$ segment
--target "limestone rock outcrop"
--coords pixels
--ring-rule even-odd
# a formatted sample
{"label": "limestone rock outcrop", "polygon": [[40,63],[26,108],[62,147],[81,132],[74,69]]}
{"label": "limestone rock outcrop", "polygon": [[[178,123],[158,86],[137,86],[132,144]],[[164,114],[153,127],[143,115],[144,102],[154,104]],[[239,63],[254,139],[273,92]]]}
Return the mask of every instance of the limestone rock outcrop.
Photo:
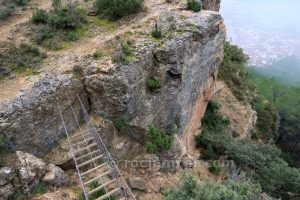
{"label": "limestone rock outcrop", "polygon": [[205,10],[209,10],[218,11],[220,10],[221,0],[202,0],[203,8]]}
{"label": "limestone rock outcrop", "polygon": [[13,185],[9,183],[9,184],[2,186],[0,186],[0,200],[6,200],[13,194],[14,190]]}
{"label": "limestone rock outcrop", "polygon": [[17,151],[17,156],[20,163],[20,165],[18,169],[18,173],[22,187],[22,190],[24,193],[28,193],[32,191],[38,184],[45,173],[46,171],[46,164],[42,161],[44,160],[39,159],[32,155],[28,153],[20,152],[22,151]]}
{"label": "limestone rock outcrop", "polygon": [[53,164],[49,164],[47,167],[47,171],[42,180],[45,182],[50,184],[51,185],[59,187],[60,186],[70,183],[69,177],[65,174],[65,173],[60,167],[56,166]]}
{"label": "limestone rock outcrop", "polygon": [[[154,124],[157,128],[161,128],[168,132],[177,127],[178,138],[193,140],[193,137],[185,137],[195,133],[197,129],[214,85],[217,69],[223,59],[223,46],[225,39],[225,27],[220,13],[212,11],[203,11],[199,13],[175,11],[171,10],[161,15],[157,21],[164,37],[158,40],[154,40],[150,37],[146,37],[135,43],[133,60],[128,63],[113,63],[109,66],[104,67],[90,61],[83,64],[84,73],[82,79],[70,74],[58,75],[54,73],[45,73],[29,88],[24,90],[14,99],[0,103],[0,131],[7,139],[8,143],[12,149],[28,152],[39,157],[45,156],[58,142],[65,135],[57,107],[58,102],[63,114],[68,132],[75,129],[77,125],[64,93],[68,93],[76,115],[79,119],[82,114],[76,97],[78,93],[88,111],[112,121],[122,118],[128,119],[129,127],[128,134],[142,143],[146,140],[147,125]],[[153,91],[147,86],[148,79],[155,79],[159,81],[161,86],[159,90]]]}
{"label": "limestone rock outcrop", "polygon": [[60,138],[64,137],[64,132],[57,107],[57,102],[58,102],[63,112],[63,116],[68,130],[72,130],[76,126],[74,118],[69,108],[67,99],[65,96],[65,91],[69,93],[70,100],[73,104],[76,113],[80,118],[79,104],[76,100],[76,94],[79,94],[82,100],[88,108],[87,101],[87,94],[82,83],[79,79],[73,79],[71,75],[57,75],[53,73],[45,73],[39,81],[35,82],[31,88],[26,89],[18,96],[14,99],[3,102],[0,106],[0,131],[7,139],[12,149],[29,152],[37,156],[43,156],[50,151],[52,147],[56,145]]}
{"label": "limestone rock outcrop", "polygon": [[143,191],[147,190],[146,182],[143,178],[139,177],[130,177],[128,183],[129,183],[129,187],[133,189],[137,189],[141,191]]}
{"label": "limestone rock outcrop", "polygon": [[13,179],[14,175],[14,170],[8,167],[4,167],[0,169],[0,186],[4,185],[8,183]]}
{"label": "limestone rock outcrop", "polygon": [[[163,22],[168,24],[164,25],[162,31],[170,36],[158,42],[148,41],[136,45],[135,61],[125,64],[117,64],[111,67],[111,73],[99,73],[100,70],[96,70],[94,65],[87,66],[85,77],[85,85],[87,90],[90,95],[92,111],[113,120],[120,118],[127,118],[130,124],[131,130],[129,134],[143,143],[148,125],[153,123],[158,127],[166,130],[170,130],[175,126],[179,127],[178,133],[182,135],[194,114],[194,107],[204,95],[205,90],[210,90],[213,85],[218,66],[223,61],[223,44],[225,40],[225,30],[222,18],[219,13],[210,11],[204,11],[199,14],[192,15],[188,17],[181,16],[176,13],[169,14],[170,17],[161,16],[157,24],[163,24],[159,22],[167,18],[170,20]],[[154,92],[148,89],[146,82],[152,78],[158,79],[161,85],[160,90]]]}

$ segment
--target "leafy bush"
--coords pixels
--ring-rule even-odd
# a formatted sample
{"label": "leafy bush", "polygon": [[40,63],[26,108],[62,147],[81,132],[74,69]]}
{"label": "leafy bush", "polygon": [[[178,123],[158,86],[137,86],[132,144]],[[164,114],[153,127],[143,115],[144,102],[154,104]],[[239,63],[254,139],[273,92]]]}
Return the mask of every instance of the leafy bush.
{"label": "leafy bush", "polygon": [[228,180],[223,183],[219,183],[211,180],[203,181],[205,182],[198,183],[195,177],[191,173],[185,172],[182,176],[180,184],[168,190],[164,194],[164,200],[172,200],[176,199],[181,200],[217,200],[221,199],[228,200],[242,200],[253,199],[257,195],[261,193],[261,189],[259,185],[250,181],[234,181]]}
{"label": "leafy bush", "polygon": [[[258,144],[249,139],[239,140],[235,140],[232,135],[232,132],[228,131],[225,123],[222,123],[222,119],[218,111],[211,108],[214,107],[210,105],[207,110],[203,119],[204,120],[203,127],[205,131],[197,137],[197,144],[208,151],[208,148],[217,155],[224,155],[240,164],[247,166],[254,170],[258,174],[258,179],[264,191],[278,197],[285,193],[289,192],[299,194],[300,188],[300,170],[289,166],[285,159],[286,155],[277,147],[273,144]],[[216,170],[215,168],[210,170]]]}
{"label": "leafy bush", "polygon": [[97,14],[102,18],[107,18],[111,20],[115,20],[131,14],[136,13],[141,10],[143,6],[144,0],[97,0],[96,2],[96,6]]}
{"label": "leafy bush", "polygon": [[13,14],[15,10],[15,5],[13,4],[7,4],[9,5],[1,6],[0,9],[0,20],[3,20],[7,18]]}
{"label": "leafy bush", "polygon": [[41,9],[37,9],[33,11],[32,18],[32,22],[37,25],[32,29],[33,35],[33,39],[39,44],[45,47],[50,49],[57,50],[61,49],[67,46],[67,42],[74,41],[78,40],[83,34],[84,30],[84,26],[87,22],[85,13],[83,9],[78,5],[73,3],[69,3],[63,6],[60,0],[54,0],[52,10],[46,11]]}
{"label": "leafy bush", "polygon": [[227,41],[224,46],[224,59],[219,69],[218,77],[224,81],[231,90],[238,100],[252,102],[255,94],[255,86],[251,83],[250,76],[245,66],[248,59],[248,56],[244,54],[242,49],[234,45],[232,45]]}
{"label": "leafy bush", "polygon": [[99,51],[95,51],[92,55],[93,58],[95,59],[99,59],[103,58],[104,55],[103,52]]}
{"label": "leafy bush", "polygon": [[187,6],[189,10],[191,10],[195,12],[197,12],[201,11],[202,4],[200,0],[188,0],[187,2]]}
{"label": "leafy bush", "polygon": [[154,153],[160,151],[165,151],[171,149],[173,143],[173,139],[174,137],[175,136],[166,134],[163,130],[159,130],[153,125],[149,125],[148,130],[148,142],[146,142],[146,146],[148,150],[150,153]]}
{"label": "leafy bush", "polygon": [[42,194],[46,193],[48,189],[49,185],[45,182],[41,181],[36,187],[32,193],[33,195]]}
{"label": "leafy bush", "polygon": [[118,131],[122,131],[126,129],[130,126],[129,123],[128,119],[124,117],[119,117],[121,118],[117,118],[114,124],[115,124],[115,126]]}
{"label": "leafy bush", "polygon": [[149,89],[151,90],[155,90],[160,88],[161,86],[160,81],[155,79],[151,79],[147,80],[146,84]]}
{"label": "leafy bush", "polygon": [[158,26],[156,22],[154,28],[151,33],[152,37],[156,38],[160,38],[162,34],[161,33],[160,28],[159,30]]}
{"label": "leafy bush", "polygon": [[40,52],[40,50],[34,46],[27,44],[24,43],[19,46],[18,47],[13,44],[9,43],[2,43],[0,44],[0,48],[1,50],[2,48],[5,53],[1,53],[0,56],[0,78],[4,78],[4,77],[9,75],[11,72],[20,73],[24,72],[27,70],[32,69],[36,69],[36,68],[42,61],[46,56],[44,53]]}
{"label": "leafy bush", "polygon": [[30,0],[2,0],[4,1],[0,1],[0,20],[3,20],[7,18],[13,14],[14,13],[17,6],[25,6],[28,2]]}
{"label": "leafy bush", "polygon": [[221,166],[218,160],[214,161],[215,160],[211,160],[209,163],[209,168],[208,168],[211,173],[217,176],[218,175],[220,174],[221,170]]}
{"label": "leafy bush", "polygon": [[33,23],[38,24],[43,23],[41,24],[46,24],[48,19],[48,15],[47,11],[46,11],[42,9],[36,9],[33,11],[32,18]]}
{"label": "leafy bush", "polygon": [[237,138],[240,136],[238,132],[234,131],[232,131],[232,137]]}
{"label": "leafy bush", "polygon": [[206,160],[211,160],[218,159],[219,156],[217,155],[215,150],[213,149],[212,145],[208,145],[207,148],[208,149],[203,149],[201,152],[201,159]]}

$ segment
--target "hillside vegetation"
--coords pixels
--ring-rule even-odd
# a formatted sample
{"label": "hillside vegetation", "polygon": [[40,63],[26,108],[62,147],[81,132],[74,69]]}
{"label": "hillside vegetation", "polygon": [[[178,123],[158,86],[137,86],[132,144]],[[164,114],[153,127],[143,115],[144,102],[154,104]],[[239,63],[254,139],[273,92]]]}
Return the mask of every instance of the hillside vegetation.
{"label": "hillside vegetation", "polygon": [[[235,175],[229,174],[227,179],[221,183],[213,182],[215,181],[204,182],[200,185],[191,177],[184,177],[181,184],[178,188],[169,190],[165,195],[165,199],[229,199],[257,199],[257,195],[261,192],[265,192],[274,197],[286,199],[297,198],[294,196],[300,195],[300,169],[295,167],[294,163],[289,154],[284,153],[276,144],[279,134],[295,134],[299,133],[299,108],[300,92],[299,88],[286,86],[275,79],[265,77],[257,73],[249,72],[246,66],[248,58],[239,47],[226,43],[224,48],[225,52],[224,60],[219,70],[219,78],[223,80],[233,92],[237,99],[246,103],[250,103],[257,112],[258,117],[256,126],[252,133],[252,138],[238,139],[236,133],[229,128],[229,120],[220,114],[221,105],[213,99],[208,104],[206,112],[202,120],[202,132],[196,138],[197,145],[201,150],[201,159],[208,161],[210,172],[218,176],[227,166],[215,165],[216,161],[232,160],[237,164],[238,168],[246,174],[248,183],[237,181],[241,179],[236,179],[232,182],[232,177],[238,177],[240,172],[234,172]],[[240,194],[241,187],[246,194]],[[256,190],[251,190],[256,185]],[[234,186],[229,186],[233,182]],[[210,194],[207,198],[206,194]]]}
{"label": "hillside vegetation", "polygon": [[202,127],[203,131],[197,138],[197,145],[202,148],[204,148],[201,153],[209,151],[210,156],[206,159],[217,159],[224,156],[231,160],[231,159],[241,166],[245,166],[250,167],[253,171],[257,180],[259,181],[263,191],[273,195],[279,197],[288,192],[298,194],[300,190],[300,170],[289,165],[287,161],[285,160],[286,156],[275,144],[263,143],[258,143],[250,139],[236,140],[233,133],[229,128],[227,120],[222,116],[218,112],[220,108],[216,102],[210,101],[206,112],[202,122]]}
{"label": "hillside vegetation", "polygon": [[2,0],[4,1],[0,1],[0,21],[6,19],[12,15],[13,15],[17,8],[18,7],[22,6],[26,6],[29,1],[30,0]]}
{"label": "hillside vegetation", "polygon": [[219,183],[212,180],[208,180],[200,182],[189,172],[187,171],[183,173],[181,182],[179,186],[169,189],[164,195],[164,200],[172,200],[176,199],[181,200],[215,200],[219,199],[230,200],[239,200],[250,199],[256,197],[261,192],[261,188],[259,185],[248,180],[228,180],[223,183]]}

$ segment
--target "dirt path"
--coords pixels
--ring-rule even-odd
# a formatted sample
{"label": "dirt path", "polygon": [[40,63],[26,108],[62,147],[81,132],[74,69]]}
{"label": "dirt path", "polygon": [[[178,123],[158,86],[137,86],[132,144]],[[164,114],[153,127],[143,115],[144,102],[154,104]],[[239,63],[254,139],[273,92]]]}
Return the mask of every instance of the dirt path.
{"label": "dirt path", "polygon": [[[102,31],[97,33],[96,30],[89,30],[89,32],[96,31],[90,36],[82,39],[72,44],[70,48],[55,52],[47,51],[48,57],[41,66],[40,72],[47,71],[54,71],[57,73],[65,73],[73,69],[72,67],[80,62],[82,57],[92,53],[96,50],[103,48],[107,43],[115,38],[124,34],[129,31],[132,31],[136,27],[143,26],[149,29],[149,26],[153,27],[153,22],[160,14],[172,9],[176,9],[177,5],[183,0],[178,0],[177,3],[171,5],[165,3],[165,0],[145,0],[146,11],[140,13],[130,19],[119,21],[120,26],[114,30],[105,32]],[[11,35],[12,30],[19,24],[27,22],[30,19],[33,7],[48,8],[51,6],[51,1],[47,0],[32,0],[30,4],[31,9],[26,10],[22,15],[13,16],[12,18],[0,25],[0,32],[1,36],[0,41],[7,40]],[[0,102],[5,99],[10,99],[17,95],[21,89],[28,85],[32,80],[36,81],[40,76],[35,74],[34,78],[19,77],[0,83]]]}
{"label": "dirt path", "polygon": [[23,11],[15,13],[14,15],[8,18],[8,19],[1,22],[0,23],[0,42],[9,40],[12,34],[12,30],[18,25],[27,22],[30,18],[32,14],[32,10],[36,7],[42,8],[45,9],[50,8],[52,0],[32,0],[28,3],[27,8],[27,9]]}
{"label": "dirt path", "polygon": [[[160,12],[164,11],[168,7],[163,0],[148,0],[146,2],[147,12],[142,12],[138,14],[132,19],[128,21],[121,22],[119,27],[113,31],[102,32],[98,35],[91,37],[85,38],[77,42],[71,46],[71,48],[56,52],[52,52],[49,57],[51,57],[45,62],[47,63],[43,66],[43,70],[54,70],[63,73],[72,69],[73,66],[78,62],[78,58],[92,53],[97,50],[102,48],[115,38],[124,34],[129,31],[132,31],[134,27],[144,24],[153,20],[159,16]],[[54,59],[55,56],[58,59]]]}

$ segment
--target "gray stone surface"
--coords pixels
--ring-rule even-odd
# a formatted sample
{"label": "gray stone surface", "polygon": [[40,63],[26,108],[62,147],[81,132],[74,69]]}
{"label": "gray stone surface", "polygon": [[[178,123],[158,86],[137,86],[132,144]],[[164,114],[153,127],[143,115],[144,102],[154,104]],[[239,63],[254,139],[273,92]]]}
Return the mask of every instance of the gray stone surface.
{"label": "gray stone surface", "polygon": [[185,157],[184,157],[181,162],[182,165],[184,169],[188,169],[193,168],[195,163],[195,159],[193,157],[189,156]]}
{"label": "gray stone surface", "polygon": [[130,188],[135,189],[142,191],[146,191],[147,189],[146,182],[143,178],[139,177],[130,177],[128,181],[128,182]]}
{"label": "gray stone surface", "polygon": [[4,168],[0,168],[0,186],[2,186],[8,183],[13,179],[14,175],[14,170],[8,167],[2,167]]}
{"label": "gray stone surface", "polygon": [[203,4],[203,8],[204,10],[208,10],[219,11],[220,10],[221,0],[202,0]]}
{"label": "gray stone surface", "polygon": [[7,184],[3,186],[0,186],[0,200],[6,200],[13,194],[14,190],[14,189],[12,184]]}
{"label": "gray stone surface", "polygon": [[10,146],[14,149],[29,152],[37,156],[44,156],[55,145],[60,138],[64,137],[64,133],[61,121],[58,114],[57,105],[57,100],[61,107],[67,127],[70,130],[75,127],[75,122],[70,109],[68,109],[68,103],[65,94],[65,89],[69,94],[77,115],[80,116],[79,109],[79,104],[75,100],[77,94],[79,94],[83,102],[87,103],[87,94],[81,81],[77,79],[73,79],[70,75],[58,75],[51,73],[45,73],[39,81],[35,82],[32,87],[25,90],[13,100],[9,100],[0,104],[0,133],[3,133],[10,143]]}
{"label": "gray stone surface", "polygon": [[[169,25],[174,22],[171,18],[169,24],[164,27],[164,35],[172,34],[171,37],[164,38],[159,42],[148,41],[136,45],[135,60],[128,64],[119,64],[113,68],[113,73],[101,73],[95,69],[94,65],[87,66],[85,78],[85,86],[90,95],[93,112],[102,116],[115,120],[122,117],[126,117],[129,121],[131,127],[129,135],[142,142],[145,140],[146,132],[148,125],[153,123],[157,126],[166,130],[171,130],[176,124],[179,128],[179,133],[183,132],[191,118],[193,107],[199,99],[203,93],[203,86],[207,81],[216,72],[219,65],[223,59],[223,45],[225,38],[225,30],[222,18],[218,13],[209,11],[203,11],[203,13],[194,15],[186,19],[183,17],[173,17],[177,23],[175,26]],[[161,85],[159,92],[153,92],[148,89],[146,83],[149,78],[155,78],[160,81]],[[166,21],[164,17],[160,18]],[[170,30],[167,32],[168,26]]]}
{"label": "gray stone surface", "polygon": [[55,164],[51,164],[47,166],[47,171],[42,180],[45,182],[50,184],[51,185],[59,187],[66,184],[69,184],[70,182],[69,178],[61,168],[54,165]]}
{"label": "gray stone surface", "polygon": [[46,171],[46,164],[40,159],[28,153],[20,152],[22,151],[17,151],[17,155],[19,163],[18,171],[19,179],[20,177],[21,189],[22,189],[24,193],[30,193],[38,184],[45,173]]}
{"label": "gray stone surface", "polygon": [[[199,13],[190,13],[183,17],[178,13],[166,13],[159,18],[158,23],[162,28],[164,37],[160,40],[146,39],[135,44],[134,61],[127,64],[114,64],[104,69],[96,63],[86,63],[83,81],[75,78],[69,74],[57,75],[53,73],[46,73],[41,76],[40,80],[35,82],[33,86],[25,90],[14,99],[0,103],[0,133],[4,134],[13,149],[29,152],[38,157],[43,157],[56,145],[60,138],[64,137],[64,132],[57,108],[57,100],[61,107],[68,131],[74,129],[76,125],[65,96],[65,90],[68,91],[77,116],[81,116],[79,105],[75,98],[78,93],[88,110],[92,109],[94,113],[113,121],[119,118],[126,117],[129,123],[128,134],[142,143],[146,140],[146,134],[148,125],[153,123],[159,128],[169,131],[175,126],[179,128],[178,133],[182,135],[193,115],[193,108],[203,94],[203,85],[214,76],[223,58],[223,44],[225,40],[225,30],[223,20],[218,12],[208,11],[203,11]],[[160,81],[162,87],[157,91],[153,92],[147,87],[146,83],[149,78],[154,78]],[[166,159],[174,157],[173,155],[166,155]]]}

